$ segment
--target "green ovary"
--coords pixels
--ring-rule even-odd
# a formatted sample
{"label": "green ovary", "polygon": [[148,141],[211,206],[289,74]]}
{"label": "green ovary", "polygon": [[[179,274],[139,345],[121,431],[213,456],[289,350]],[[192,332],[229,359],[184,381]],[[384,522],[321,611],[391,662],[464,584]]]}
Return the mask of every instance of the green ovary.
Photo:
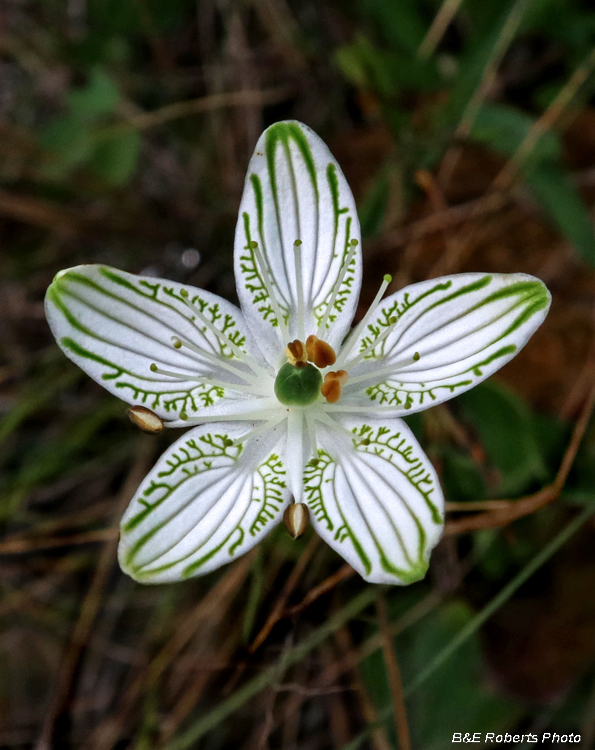
{"label": "green ovary", "polygon": [[285,363],[277,374],[274,389],[279,402],[288,406],[304,406],[314,403],[319,396],[322,383],[322,376],[319,370],[311,364],[300,367],[296,367],[289,363]]}

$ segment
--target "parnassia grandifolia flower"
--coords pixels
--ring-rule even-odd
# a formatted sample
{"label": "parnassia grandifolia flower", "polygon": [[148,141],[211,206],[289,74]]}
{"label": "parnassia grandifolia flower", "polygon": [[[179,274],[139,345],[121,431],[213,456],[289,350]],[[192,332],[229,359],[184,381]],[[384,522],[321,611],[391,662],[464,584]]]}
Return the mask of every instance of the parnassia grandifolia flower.
{"label": "parnassia grandifolia flower", "polygon": [[436,405],[473,387],[511,359],[524,345],[546,316],[551,297],[541,281],[528,275],[467,273],[420,282],[383,298],[391,277],[387,276],[362,322],[350,331],[361,285],[361,258],[359,225],[353,197],[338,165],[323,142],[307,126],[291,121],[275,123],[262,134],[250,163],[235,238],[235,270],[240,309],[212,293],[167,280],[137,276],[100,265],[79,266],[59,273],[46,293],[48,323],[64,353],[112,393],[130,404],[144,407],[137,419],[150,421],[152,411],[170,427],[191,427],[159,460],[140,486],[121,522],[120,566],[139,582],[166,582],[204,574],[244,554],[276,525],[293,502],[306,506],[288,514],[291,523],[303,525],[307,507],[314,529],[368,581],[406,585],[423,577],[443,527],[443,497],[435,470],[400,416]]}

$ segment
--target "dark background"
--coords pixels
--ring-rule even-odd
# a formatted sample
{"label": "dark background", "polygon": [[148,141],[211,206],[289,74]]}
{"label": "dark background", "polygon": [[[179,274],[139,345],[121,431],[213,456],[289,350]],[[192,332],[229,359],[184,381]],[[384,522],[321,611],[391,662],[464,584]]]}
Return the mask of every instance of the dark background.
{"label": "dark background", "polygon": [[[0,526],[0,746],[5,748],[242,749],[396,748],[408,723],[414,749],[451,748],[452,732],[581,732],[585,748],[595,747],[595,530],[590,519],[553,555],[547,544],[595,498],[595,430],[588,423],[595,396],[595,240],[592,221],[595,198],[595,14],[590,3],[576,0],[328,0],[5,0],[0,7]],[[144,436],[126,419],[125,408],[64,358],[53,341],[43,315],[43,295],[57,270],[82,263],[106,263],[130,271],[186,281],[235,301],[231,243],[247,163],[262,128],[284,117],[303,120],[327,141],[356,194],[364,237],[364,283],[359,318],[388,271],[394,278],[390,291],[422,279],[460,271],[528,272],[544,280],[554,297],[548,319],[519,356],[482,387],[408,420],[440,473],[449,507],[447,535],[436,550],[427,580],[406,588],[382,589],[364,583],[310,531],[294,543],[280,527],[254,552],[228,568],[177,585],[142,587],[121,574],[115,559],[118,521],[139,480],[176,435]],[[279,619],[259,645],[254,641],[269,617]],[[404,710],[398,699],[398,669],[408,695]],[[479,613],[497,597],[487,620]],[[504,588],[521,573],[525,584]],[[551,488],[565,454],[564,471]]]}

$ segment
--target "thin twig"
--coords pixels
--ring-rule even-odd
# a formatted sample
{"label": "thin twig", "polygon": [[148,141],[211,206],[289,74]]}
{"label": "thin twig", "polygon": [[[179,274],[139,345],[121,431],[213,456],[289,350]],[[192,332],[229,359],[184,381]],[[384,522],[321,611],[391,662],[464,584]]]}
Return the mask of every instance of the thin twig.
{"label": "thin twig", "polygon": [[[595,507],[587,506],[564,527],[507,585],[451,639],[405,688],[405,696],[409,697],[421,687],[452,655],[464,643],[477,632],[482,625],[539,569],[576,533],[595,512]],[[380,726],[391,717],[391,707],[387,707],[382,711],[378,720],[374,725],[368,727],[340,750],[355,750]]]}
{"label": "thin twig", "polygon": [[349,564],[345,564],[334,574],[326,578],[317,586],[310,590],[306,596],[297,604],[285,610],[283,617],[293,617],[300,613],[321,596],[330,591],[340,583],[355,575],[355,570]]}
{"label": "thin twig", "polygon": [[579,408],[590,388],[591,383],[595,377],[595,336],[591,345],[591,350],[583,367],[579,375],[575,378],[570,391],[559,411],[559,417],[566,421],[570,420],[578,412]]}
{"label": "thin twig", "polygon": [[518,500],[509,500],[507,507],[490,511],[474,517],[466,517],[453,521],[447,522],[445,529],[445,535],[452,535],[480,529],[493,528],[505,525],[517,519],[533,513],[550,504],[558,498],[563,488],[590,420],[591,415],[595,406],[595,382],[594,382],[583,407],[579,418],[576,423],[569,443],[554,481],[534,494],[526,496]]}
{"label": "thin twig", "polygon": [[[58,670],[54,693],[46,713],[39,738],[35,746],[35,750],[51,750],[56,724],[60,716],[66,709],[70,693],[74,683],[78,666],[84,649],[90,635],[91,629],[101,603],[102,596],[113,564],[116,556],[117,538],[112,538],[102,549],[88,590],[81,607],[77,621],[71,633],[70,639]],[[139,454],[127,477],[117,503],[115,515],[120,516],[131,498],[147,469],[148,458],[147,451],[148,442],[142,441],[139,445]]]}
{"label": "thin twig", "polygon": [[253,654],[267,638],[276,623],[282,618],[287,616],[284,612],[287,601],[301,578],[305,570],[320,542],[320,536],[314,535],[303,551],[288,577],[286,582],[271,611],[264,624],[248,648],[248,653]]}
{"label": "thin twig", "polygon": [[435,50],[459,8],[461,4],[462,0],[444,0],[417,52],[417,56],[421,59],[427,59],[433,54]]}
{"label": "thin twig", "polygon": [[163,750],[185,750],[190,747],[195,747],[198,740],[220,723],[254,696],[271,685],[277,683],[288,668],[304,659],[311,651],[319,646],[329,636],[372,603],[382,591],[382,586],[366,587],[362,592],[354,597],[338,611],[333,614],[294,647],[284,650],[278,662],[274,663],[255,676],[237,691],[220,702],[213,708],[201,716],[182,733],[172,740]]}
{"label": "thin twig", "polygon": [[537,120],[533,123],[515,152],[493,181],[490,189],[495,191],[508,189],[516,176],[531,154],[542,136],[555,125],[578,92],[580,88],[589,76],[595,64],[595,47],[572,75],[549,106]]}
{"label": "thin twig", "polygon": [[0,189],[0,213],[28,224],[50,229],[63,236],[71,236],[76,233],[76,220],[68,211],[52,202],[29,196],[14,194]]}
{"label": "thin twig", "polygon": [[117,713],[110,716],[96,729],[90,746],[98,750],[106,750],[113,747],[141,696],[151,690],[159,681],[174,659],[196,634],[202,628],[206,630],[218,627],[224,614],[227,610],[244,581],[254,557],[254,550],[235,563],[217,582],[206,595],[179,624],[172,636],[158,652],[149,664],[130,683],[120,700]]}
{"label": "thin twig", "polygon": [[80,545],[95,542],[102,542],[117,539],[119,532],[118,526],[99,530],[84,532],[77,534],[51,538],[41,539],[29,539],[25,538],[17,539],[9,539],[0,544],[0,555],[16,554],[36,552],[40,552],[58,547]]}
{"label": "thin twig", "polygon": [[495,213],[503,208],[511,199],[507,196],[499,194],[488,194],[479,198],[437,211],[423,218],[413,222],[408,227],[400,227],[376,239],[366,242],[366,248],[368,252],[375,253],[391,250],[431,234],[455,227],[472,219]]}
{"label": "thin twig", "polygon": [[[160,744],[165,746],[178,730],[180,726],[200,700],[210,680],[213,676],[211,669],[204,668],[204,664],[199,664],[200,670],[184,688],[179,699],[162,721],[160,727]],[[239,628],[231,629],[229,634],[218,648],[216,652],[216,657],[219,663],[214,669],[219,671],[229,667],[232,656],[237,649],[239,638]],[[224,616],[228,613],[228,608],[222,608],[215,621],[209,624],[221,628]],[[205,639],[205,648],[210,650],[214,647]],[[197,659],[194,653],[191,658]]]}
{"label": "thin twig", "polygon": [[294,93],[294,89],[285,86],[263,90],[248,90],[219,93],[185,101],[176,102],[151,112],[143,112],[129,116],[126,121],[104,128],[94,136],[99,139],[109,138],[130,130],[143,130],[160,125],[166,122],[199,113],[230,107],[264,105],[277,103],[288,98]]}
{"label": "thin twig", "polygon": [[[355,694],[358,700],[362,717],[366,725],[371,725],[378,724],[378,712],[366,688],[360,672],[359,663],[355,663],[352,667],[353,683]],[[375,750],[392,750],[387,736],[385,727],[380,725],[375,728],[371,735],[371,744]],[[337,631],[336,638],[338,644],[342,651],[348,653],[353,651],[353,644],[350,633],[345,626]]]}
{"label": "thin twig", "polygon": [[510,506],[511,500],[497,499],[499,500],[470,501],[468,502],[463,501],[459,502],[445,502],[445,508],[447,512],[474,511],[482,511],[508,509]]}
{"label": "thin twig", "polygon": [[[484,68],[481,80],[467,104],[454,134],[454,138],[460,140],[468,137],[483,103],[494,85],[502,58],[515,36],[519,27],[530,0],[516,0],[509,13],[494,44],[489,58]],[[460,147],[456,146],[447,152],[442,162],[439,173],[439,182],[444,187],[449,183],[460,156]]]}
{"label": "thin twig", "polygon": [[401,675],[394,647],[393,640],[389,627],[389,622],[384,597],[380,596],[377,601],[376,606],[383,648],[384,660],[386,665],[397,731],[399,750],[411,750],[411,741]]}

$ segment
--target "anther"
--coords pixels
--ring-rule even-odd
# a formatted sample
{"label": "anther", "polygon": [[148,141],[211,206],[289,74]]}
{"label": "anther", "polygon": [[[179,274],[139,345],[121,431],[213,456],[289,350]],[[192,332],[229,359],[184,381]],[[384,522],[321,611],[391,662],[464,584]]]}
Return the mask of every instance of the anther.
{"label": "anther", "polygon": [[306,352],[306,349],[303,344],[299,339],[295,339],[293,342],[289,342],[285,350],[289,363],[297,367],[302,367],[306,365],[309,358]]}
{"label": "anther", "polygon": [[151,363],[150,368],[151,371],[155,373],[159,371],[157,370],[159,369],[155,363]]}
{"label": "anther", "polygon": [[286,508],[283,518],[288,533],[295,539],[301,536],[307,528],[310,522],[310,517],[308,507],[303,503],[293,503]]}
{"label": "anther", "polygon": [[164,424],[159,416],[149,409],[143,406],[136,405],[129,408],[127,412],[131,422],[145,432],[152,434],[157,434],[163,430]]}
{"label": "anther", "polygon": [[308,360],[314,363],[318,368],[323,369],[334,364],[336,360],[336,355],[334,349],[327,343],[318,338],[317,336],[313,334],[307,337],[306,346]]}
{"label": "anther", "polygon": [[324,382],[321,387],[321,393],[328,403],[333,404],[339,400],[342,392],[342,386],[348,381],[348,373],[344,370],[340,370],[336,371],[328,372],[325,376]]}

